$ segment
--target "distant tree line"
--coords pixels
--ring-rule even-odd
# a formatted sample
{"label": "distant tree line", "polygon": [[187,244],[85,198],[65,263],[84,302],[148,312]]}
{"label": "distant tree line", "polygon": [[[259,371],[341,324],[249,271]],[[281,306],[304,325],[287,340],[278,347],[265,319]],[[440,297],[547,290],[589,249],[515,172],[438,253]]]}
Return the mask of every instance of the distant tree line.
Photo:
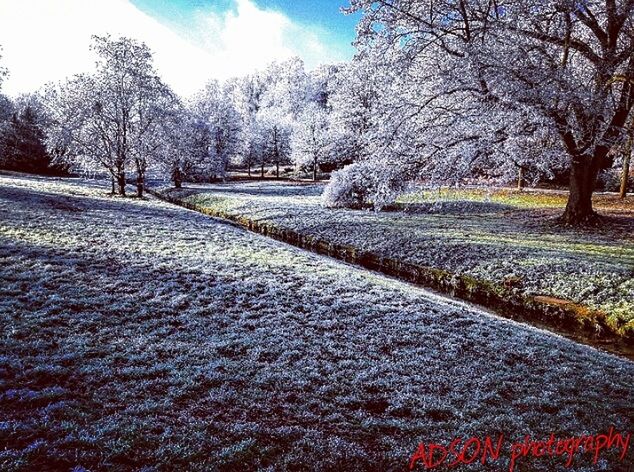
{"label": "distant tree line", "polygon": [[94,36],[91,48],[98,60],[95,72],[79,74],[11,103],[8,98],[3,120],[3,168],[48,173],[70,169],[74,171],[104,172],[111,177],[113,193],[126,195],[126,187],[133,179],[137,195],[142,196],[148,171],[158,172],[171,179],[178,188],[185,179],[205,179],[224,178],[230,165],[241,166],[251,175],[265,177],[265,171],[272,167],[277,178],[288,165],[317,180],[321,174],[352,163],[363,156],[362,139],[372,105],[365,83],[359,82],[350,85],[347,77],[357,73],[355,65],[328,65],[308,73],[299,58],[273,63],[264,70],[220,83],[213,80],[190,99],[182,99],[162,81],[154,67],[152,53],[145,44],[132,39]]}
{"label": "distant tree line", "polygon": [[[36,96],[23,96],[16,100],[11,100],[0,93],[0,169],[22,172],[53,175],[65,175],[68,167],[62,163],[54,163],[46,147],[46,139],[44,117],[39,100]],[[5,69],[0,68],[0,87],[2,83],[2,79],[8,74]]]}

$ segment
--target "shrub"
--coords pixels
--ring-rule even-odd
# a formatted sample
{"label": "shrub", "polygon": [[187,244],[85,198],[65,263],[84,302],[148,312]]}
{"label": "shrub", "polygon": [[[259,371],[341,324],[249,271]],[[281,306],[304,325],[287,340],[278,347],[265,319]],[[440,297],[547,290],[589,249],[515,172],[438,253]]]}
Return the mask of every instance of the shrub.
{"label": "shrub", "polygon": [[325,206],[332,208],[363,208],[367,207],[378,210],[393,202],[398,195],[405,189],[405,183],[401,177],[392,171],[386,166],[377,162],[365,161],[349,165],[341,170],[333,172],[328,185],[326,187],[322,196]]}

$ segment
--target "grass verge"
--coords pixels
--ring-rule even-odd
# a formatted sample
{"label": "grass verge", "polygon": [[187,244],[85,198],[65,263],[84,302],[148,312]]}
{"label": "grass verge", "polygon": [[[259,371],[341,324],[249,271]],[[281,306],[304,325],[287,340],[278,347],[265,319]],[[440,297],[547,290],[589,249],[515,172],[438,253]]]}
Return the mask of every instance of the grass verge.
{"label": "grass verge", "polygon": [[[526,322],[549,329],[579,341],[634,359],[634,322],[628,314],[631,307],[626,303],[620,308],[619,302],[613,303],[617,308],[614,313],[566,298],[538,293],[528,293],[517,287],[518,279],[508,276],[501,282],[497,282],[440,266],[422,264],[399,256],[398,252],[389,254],[364,248],[364,244],[346,244],[331,238],[302,231],[285,224],[243,213],[232,208],[232,202],[213,193],[180,191],[173,189],[151,189],[150,193],[168,202],[211,216],[226,219],[252,231],[320,254],[325,255],[444,293],[491,309],[505,317]],[[493,205],[515,205],[521,208],[558,207],[564,199],[561,195],[517,195],[522,192],[502,191],[494,193]],[[453,192],[448,200],[455,202],[466,200],[478,203],[486,196],[482,190],[470,190],[464,195]],[[420,194],[414,197],[407,196],[400,200],[400,204],[412,203],[419,204],[429,200],[430,196]]]}

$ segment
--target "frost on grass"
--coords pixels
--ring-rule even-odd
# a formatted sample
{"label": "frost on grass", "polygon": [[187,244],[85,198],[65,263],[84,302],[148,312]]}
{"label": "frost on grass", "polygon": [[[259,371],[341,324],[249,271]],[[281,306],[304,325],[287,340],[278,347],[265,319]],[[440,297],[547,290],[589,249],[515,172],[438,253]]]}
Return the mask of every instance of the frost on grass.
{"label": "frost on grass", "polygon": [[[423,290],[281,244],[192,212],[158,202],[105,197],[105,191],[80,181],[0,177],[0,470],[404,470],[419,441],[446,441],[455,437],[503,433],[510,439],[547,438],[551,433],[563,437],[606,431],[609,426],[632,431],[633,364],[556,336],[434,297]],[[560,461],[543,459],[524,465],[533,470],[597,470],[583,455],[568,469]],[[605,456],[604,470],[614,470],[615,456]],[[632,467],[631,453],[621,465]]]}
{"label": "frost on grass", "polygon": [[262,182],[194,186],[179,191],[165,190],[185,200],[261,221],[268,221],[280,227],[293,229],[302,233],[426,266],[475,277],[484,281],[502,284],[510,278],[518,281],[517,288],[527,294],[558,297],[605,311],[614,323],[628,326],[634,331],[634,217],[619,216],[626,226],[618,232],[611,229],[582,232],[553,227],[549,222],[559,210],[525,207],[532,202],[539,202],[538,198],[511,197],[494,201],[476,201],[477,195],[468,195],[470,200],[460,200],[454,197],[435,202],[433,196],[422,201],[418,196],[415,204],[408,205],[405,212],[375,212],[323,208],[320,197],[323,186]]}

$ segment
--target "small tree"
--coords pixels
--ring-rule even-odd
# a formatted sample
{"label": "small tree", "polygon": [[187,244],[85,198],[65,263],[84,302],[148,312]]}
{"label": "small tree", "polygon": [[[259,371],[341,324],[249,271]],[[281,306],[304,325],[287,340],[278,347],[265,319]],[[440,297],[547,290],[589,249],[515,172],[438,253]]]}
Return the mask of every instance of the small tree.
{"label": "small tree", "polygon": [[262,177],[266,160],[276,166],[276,178],[280,177],[279,167],[282,165],[290,163],[290,153],[291,149],[290,142],[292,123],[289,117],[283,114],[280,110],[272,108],[267,108],[260,111],[258,115],[258,123],[262,146]]}
{"label": "small tree", "polygon": [[47,90],[44,102],[47,107],[48,125],[46,131],[48,149],[55,159],[88,171],[104,169],[109,173],[120,195],[125,195],[125,167],[131,161],[118,126],[118,120],[111,119],[110,115],[104,110],[103,99],[104,93],[95,77],[84,74],[80,74],[55,87],[51,87]]}
{"label": "small tree", "polygon": [[173,183],[175,188],[181,188],[183,182],[205,158],[207,150],[207,143],[201,144],[198,138],[199,132],[194,115],[188,110],[175,97],[169,109],[165,111],[161,123],[162,131],[159,136],[163,142],[157,151],[158,166]]}
{"label": "small tree", "polygon": [[295,165],[303,167],[312,167],[313,180],[317,181],[317,174],[318,166],[328,160],[331,144],[329,129],[328,115],[323,108],[315,104],[311,104],[307,106],[294,127],[291,141],[292,155],[292,159]]}
{"label": "small tree", "polygon": [[238,153],[241,133],[241,123],[239,115],[231,100],[229,89],[221,87],[217,82],[213,81],[208,83],[204,90],[195,97],[192,104],[192,109],[200,127],[206,127],[206,132],[209,139],[209,146],[208,153],[209,157],[207,170],[213,177],[220,176],[225,176],[230,158]]}
{"label": "small tree", "polygon": [[45,146],[45,136],[41,124],[41,120],[36,111],[31,105],[26,104],[21,110],[16,111],[0,132],[0,150],[0,164],[4,169],[35,173],[60,173],[61,168],[51,167],[52,160]]}
{"label": "small tree", "polygon": [[238,152],[241,157],[241,163],[247,167],[248,175],[250,178],[252,174],[251,168],[259,164],[262,165],[261,172],[263,177],[263,170],[264,162],[263,158],[262,145],[260,141],[261,135],[256,122],[254,121],[242,126],[240,135]]}
{"label": "small tree", "polygon": [[630,121],[627,138],[623,150],[623,162],[619,194],[620,198],[625,198],[627,194],[630,169],[631,156],[634,151],[634,114]]}

